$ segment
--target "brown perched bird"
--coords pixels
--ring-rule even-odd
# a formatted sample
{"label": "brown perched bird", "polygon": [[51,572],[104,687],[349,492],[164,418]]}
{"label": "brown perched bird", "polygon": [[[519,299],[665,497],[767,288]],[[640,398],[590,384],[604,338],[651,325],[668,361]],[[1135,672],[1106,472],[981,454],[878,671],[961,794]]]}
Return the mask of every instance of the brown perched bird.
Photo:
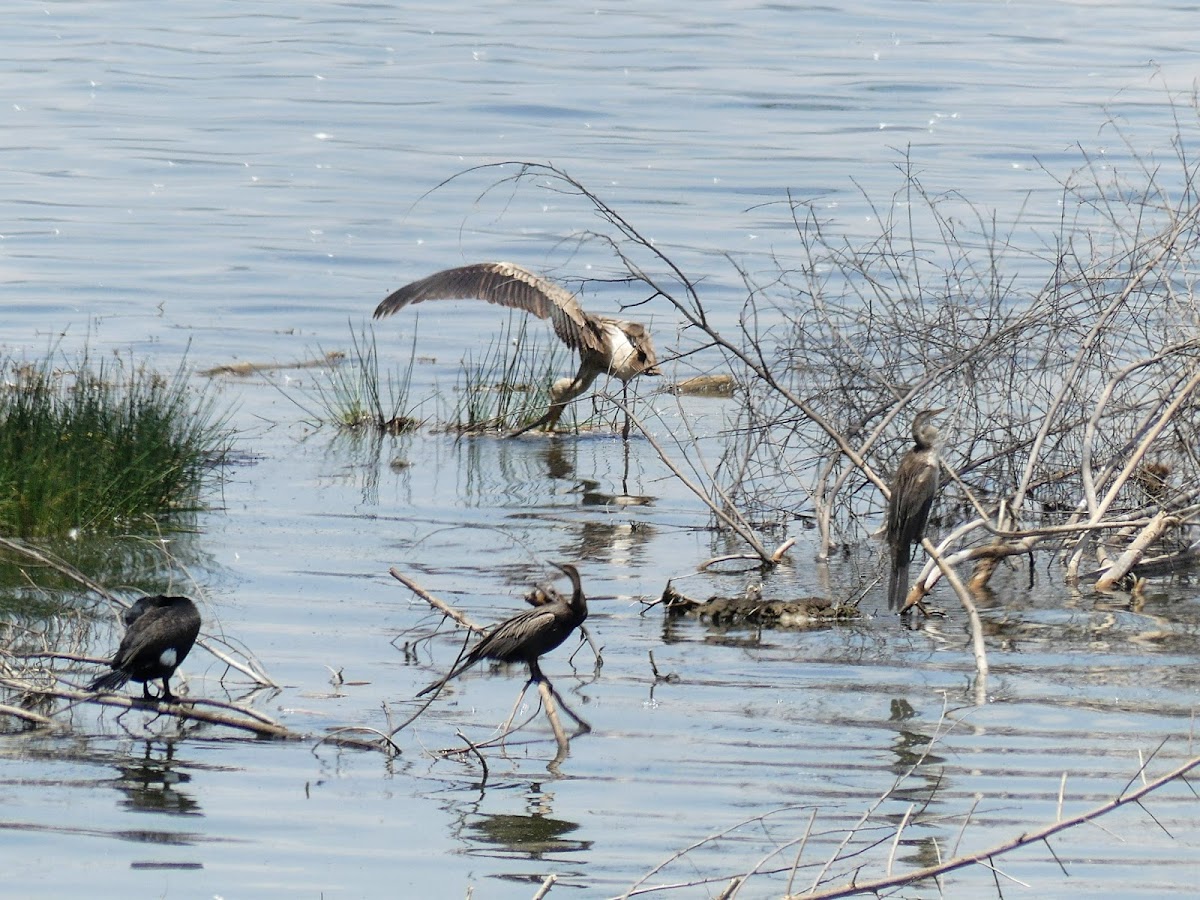
{"label": "brown perched bird", "polygon": [[[399,288],[380,303],[373,314],[376,319],[391,315],[405,306],[429,300],[479,298],[491,303],[529,312],[543,319],[550,319],[556,334],[569,348],[580,353],[580,365],[575,377],[557,379],[551,387],[549,409],[540,419],[516,432],[514,436],[539,427],[552,432],[569,402],[586,391],[601,373],[620,379],[626,388],[631,379],[640,375],[661,375],[650,333],[641,323],[586,313],[570,291],[515,264],[504,262],[488,262],[447,269]],[[628,436],[629,424],[627,420],[624,434]]]}
{"label": "brown perched bird", "polygon": [[528,664],[531,682],[547,681],[539,667],[539,657],[560,646],[587,618],[588,610],[578,571],[574,565],[551,563],[571,580],[573,589],[570,598],[557,597],[553,601],[522,612],[504,621],[488,632],[448,674],[424,688],[416,695],[420,697],[437,689],[482,659],[490,659],[505,663],[524,662]]}
{"label": "brown perched bird", "polygon": [[893,557],[888,590],[888,609],[902,608],[908,585],[912,546],[922,541],[933,501],[940,485],[939,461],[936,448],[939,432],[931,423],[932,418],[945,410],[940,408],[922,410],[915,415],[912,425],[913,447],[906,453],[897,469],[891,488],[891,495],[887,511],[886,536]]}
{"label": "brown perched bird", "polygon": [[112,671],[95,679],[89,686],[90,691],[113,690],[121,687],[131,680],[143,683],[143,698],[151,699],[148,681],[162,678],[163,688],[162,700],[170,701],[174,699],[169,687],[169,679],[190,651],[199,633],[201,618],[192,600],[186,597],[160,596],[141,597],[124,615],[126,631],[110,665]]}

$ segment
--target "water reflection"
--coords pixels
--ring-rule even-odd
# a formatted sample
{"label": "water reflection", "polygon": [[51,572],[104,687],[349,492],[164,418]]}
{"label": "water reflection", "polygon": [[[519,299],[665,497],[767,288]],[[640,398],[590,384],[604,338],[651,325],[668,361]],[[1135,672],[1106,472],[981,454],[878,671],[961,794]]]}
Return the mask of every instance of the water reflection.
{"label": "water reflection", "polygon": [[[935,734],[919,726],[921,716],[917,708],[905,698],[893,698],[890,705],[889,721],[895,725],[896,737],[892,743],[892,751],[896,758],[891,769],[901,780],[888,798],[903,806],[883,818],[897,829],[904,823],[905,831],[901,843],[909,852],[902,858],[910,865],[921,867],[942,861],[936,835],[928,831],[940,832],[942,827],[933,820],[940,814],[933,810],[942,805],[937,795],[948,796],[950,792],[943,757],[929,752],[936,738]],[[920,835],[918,829],[926,829],[926,834]]]}
{"label": "water reflection", "polygon": [[326,445],[325,454],[331,463],[324,468],[334,473],[328,483],[353,483],[359,491],[359,502],[366,507],[377,507],[380,503],[380,479],[386,466],[389,491],[396,492],[405,502],[412,503],[412,494],[409,471],[412,465],[412,435],[396,435],[384,433],[373,427],[362,427],[353,429],[338,428]]}
{"label": "water reflection", "polygon": [[539,783],[532,783],[526,796],[527,811],[522,814],[503,813],[497,814],[480,814],[465,825],[464,837],[476,845],[467,851],[470,855],[516,859],[541,860],[590,849],[592,842],[568,836],[579,829],[579,824],[552,816],[554,796],[553,792],[543,792]]}
{"label": "water reflection", "polygon": [[[646,454],[636,453],[636,441],[624,441],[614,436],[581,435],[568,437],[551,435],[512,441],[481,436],[460,438],[463,483],[459,491],[460,497],[471,506],[501,505],[538,506],[561,505],[560,498],[577,496],[582,506],[620,507],[649,505],[658,498],[640,492]],[[604,477],[617,457],[618,446],[621,453],[621,469],[607,481]],[[587,457],[581,465],[581,454]]]}
{"label": "water reflection", "polygon": [[638,567],[646,563],[648,546],[655,533],[655,529],[642,523],[627,521],[594,520],[584,522],[570,541],[563,541],[561,552],[569,559],[587,559],[629,567]]}
{"label": "water reflection", "polygon": [[120,806],[133,811],[185,816],[202,816],[199,805],[189,792],[180,787],[190,783],[191,776],[175,758],[175,741],[145,741],[141,759],[131,758],[116,767],[119,775],[113,785],[125,795]]}
{"label": "water reflection", "polygon": [[543,452],[543,459],[548,477],[554,480],[563,480],[569,478],[574,474],[576,453],[573,449],[568,455],[567,448],[567,442],[560,440],[550,440]]}
{"label": "water reflection", "polygon": [[[891,769],[898,775],[902,775],[917,767],[912,775],[920,777],[926,774],[922,766],[939,765],[944,762],[943,758],[928,752],[935,739],[933,734],[919,727],[920,715],[907,699],[898,698],[891,701],[889,721],[895,724],[896,738],[892,744],[892,751],[896,758]],[[915,790],[907,781],[892,795],[900,799],[919,801],[926,799],[919,788]],[[941,779],[931,780],[930,787]]]}
{"label": "water reflection", "polygon": [[[80,539],[65,538],[39,540],[37,549],[65,563],[101,584],[127,586],[147,594],[179,593],[182,585],[193,584],[193,578],[217,567],[200,533],[180,530],[115,536],[88,535]],[[55,568],[37,563],[27,557],[6,553],[0,555],[0,614],[9,614],[24,620],[49,620],[63,613],[65,607],[74,605],[81,592],[79,582]]]}

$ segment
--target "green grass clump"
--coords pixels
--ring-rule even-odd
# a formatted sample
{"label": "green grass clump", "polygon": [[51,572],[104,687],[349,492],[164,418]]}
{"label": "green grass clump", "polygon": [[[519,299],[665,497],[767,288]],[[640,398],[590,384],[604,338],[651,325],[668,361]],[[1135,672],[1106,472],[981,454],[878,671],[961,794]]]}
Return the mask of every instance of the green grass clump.
{"label": "green grass clump", "polygon": [[550,386],[562,372],[561,347],[556,343],[545,349],[531,341],[528,334],[529,318],[521,315],[514,324],[514,317],[477,359],[470,353],[463,361],[453,427],[460,432],[514,431],[543,416],[549,406]]}
{"label": "green grass clump", "polygon": [[190,391],[183,366],[170,378],[141,366],[128,366],[117,360],[95,364],[85,354],[74,367],[57,371],[48,361],[33,365],[4,360],[5,383],[0,385],[0,533],[25,537],[58,536],[74,530],[89,534],[135,529],[176,512],[198,510],[202,488],[226,449],[228,434],[207,393]]}
{"label": "green grass clump", "polygon": [[414,430],[419,424],[418,420],[406,414],[415,352],[416,333],[414,329],[414,346],[407,369],[397,377],[391,376],[384,379],[380,372],[379,358],[374,331],[367,326],[358,335],[351,330],[353,354],[346,364],[330,369],[328,386],[318,383],[317,392],[324,415],[317,417],[324,421],[330,421],[345,429],[356,430],[369,427],[385,433],[398,434]]}

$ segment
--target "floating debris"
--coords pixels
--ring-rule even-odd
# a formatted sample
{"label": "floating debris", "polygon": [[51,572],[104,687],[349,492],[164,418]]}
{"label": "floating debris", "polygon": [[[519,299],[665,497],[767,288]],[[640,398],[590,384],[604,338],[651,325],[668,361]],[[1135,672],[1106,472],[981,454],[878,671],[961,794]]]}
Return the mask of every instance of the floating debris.
{"label": "floating debris", "polygon": [[790,600],[764,600],[761,596],[761,587],[753,584],[742,597],[712,597],[707,600],[699,600],[682,595],[669,583],[661,596],[670,615],[694,615],[714,625],[728,626],[741,624],[774,627],[806,627],[850,620],[861,617],[857,606],[838,604],[826,598],[807,597]]}
{"label": "floating debris", "polygon": [[731,374],[719,374],[717,375],[703,375],[690,378],[669,385],[668,389],[671,393],[679,395],[704,396],[718,396],[725,397],[732,396],[737,387],[737,382]]}
{"label": "floating debris", "polygon": [[243,377],[261,373],[289,369],[297,369],[316,368],[339,364],[346,359],[346,353],[341,351],[331,351],[319,359],[286,363],[271,362],[267,363],[258,363],[246,362],[222,365],[203,370],[199,374],[208,377],[215,377],[221,375],[229,375]]}

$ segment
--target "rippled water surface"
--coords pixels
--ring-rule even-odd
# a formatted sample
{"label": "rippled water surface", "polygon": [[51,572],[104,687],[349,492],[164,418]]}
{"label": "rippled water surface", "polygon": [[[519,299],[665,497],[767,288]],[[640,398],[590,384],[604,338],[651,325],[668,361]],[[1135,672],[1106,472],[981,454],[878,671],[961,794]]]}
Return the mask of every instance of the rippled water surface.
{"label": "rippled water surface", "polygon": [[[760,867],[739,896],[773,897],[810,886],[849,831],[858,829],[826,876],[838,882],[884,874],[896,826],[908,815],[894,869],[984,848],[1056,819],[1064,771],[1064,816],[1115,797],[1166,737],[1152,774],[1188,757],[1200,674],[1195,587],[1187,577],[1154,587],[1143,606],[1001,579],[988,619],[992,669],[985,705],[974,704],[972,657],[957,613],[912,632],[875,613],[883,592],[870,588],[861,621],[822,629],[724,629],[642,608],[668,581],[735,547],[710,533],[708,512],[667,470],[645,440],[595,434],[556,440],[458,439],[432,429],[373,441],[311,424],[322,368],[217,380],[239,458],[194,531],[172,545],[182,589],[202,595],[205,621],[251,647],[283,689],[247,699],[299,732],[403,720],[415,692],[451,663],[462,641],[449,631],[414,644],[437,620],[387,573],[393,565],[483,623],[510,614],[552,561],[578,560],[592,604],[588,625],[604,659],[568,643],[544,662],[560,691],[594,728],[554,767],[555,742],[538,719],[487,762],[431,753],[485,738],[508,716],[522,677],[475,672],[444,693],[403,737],[401,757],[231,737],[223,730],[75,709],[59,731],[0,735],[0,810],[7,896],[530,897],[549,873],[560,877],[550,896],[616,897],[676,853],[718,833],[646,882],[695,885],[657,896],[716,896],[732,876]],[[1016,243],[1045,247],[1062,213],[1060,184],[1087,158],[1100,168],[1169,159],[1175,129],[1194,141],[1195,9],[1122,3],[570,4],[191,3],[15,3],[0,34],[3,352],[20,358],[90,349],[165,368],[304,359],[347,347],[381,297],[403,282],[461,262],[508,258],[567,279],[618,272],[604,244],[576,239],[601,223],[585,205],[538,182],[503,183],[516,167],[471,169],[512,160],[554,163],[599,194],[694,278],[715,320],[734,325],[746,291],[726,253],[754,273],[802,253],[787,198],[816,201],[830,230],[852,242],[874,232],[910,164],[926,189],[995,215]],[[1002,860],[1004,896],[1190,897],[1200,870],[1195,797],[1180,786],[1051,842],[1034,846]],[[404,366],[416,330],[415,392],[429,417],[443,416],[465,351],[492,341],[502,314],[483,303],[432,304],[376,327],[386,366]],[[880,567],[872,544],[819,567],[802,531],[793,566],[763,585],[769,595],[848,597],[871,584]],[[683,424],[716,436],[730,415],[727,400],[671,398],[640,388],[661,439]],[[244,698],[199,650],[184,666],[192,693]],[[666,355],[696,348],[669,307],[642,307]],[[995,896],[992,873],[979,867],[948,876],[947,896]],[[614,309],[621,287],[589,283],[588,308]],[[716,366],[703,352],[668,364],[672,378]],[[691,578],[679,583],[700,597],[745,583]],[[103,654],[117,637],[101,624],[94,649]],[[903,896],[937,896],[931,883]]]}

